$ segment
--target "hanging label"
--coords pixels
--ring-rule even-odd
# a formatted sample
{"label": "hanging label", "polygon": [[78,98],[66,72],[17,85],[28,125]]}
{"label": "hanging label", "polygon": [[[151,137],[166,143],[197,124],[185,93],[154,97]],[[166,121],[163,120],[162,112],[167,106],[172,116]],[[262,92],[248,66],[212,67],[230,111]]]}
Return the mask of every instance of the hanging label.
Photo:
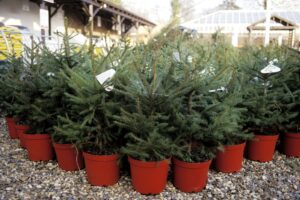
{"label": "hanging label", "polygon": [[217,89],[210,90],[208,91],[212,93],[213,92],[222,92],[226,91],[226,88],[222,86],[223,87],[221,87]]}
{"label": "hanging label", "polygon": [[261,73],[266,74],[276,73],[281,71],[282,70],[278,67],[274,65],[273,64],[272,60],[266,67],[261,70]]}
{"label": "hanging label", "polygon": [[[110,80],[111,80],[111,78],[115,75],[116,71],[114,69],[110,69],[96,76],[97,81],[102,85],[106,82]],[[113,90],[114,86],[105,86],[105,90],[108,91],[109,91]]]}
{"label": "hanging label", "polygon": [[187,62],[190,63],[194,62],[193,61],[193,57],[189,55],[187,58]]}
{"label": "hanging label", "polygon": [[180,62],[180,56],[179,52],[173,52],[173,60],[177,62]]}

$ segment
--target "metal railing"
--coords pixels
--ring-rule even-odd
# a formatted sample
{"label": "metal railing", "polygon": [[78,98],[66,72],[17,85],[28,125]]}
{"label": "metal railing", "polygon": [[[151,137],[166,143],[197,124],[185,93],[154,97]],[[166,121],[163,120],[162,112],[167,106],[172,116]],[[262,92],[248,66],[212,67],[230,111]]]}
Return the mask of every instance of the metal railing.
{"label": "metal railing", "polygon": [[[21,31],[14,31],[0,30],[0,35],[4,40],[6,48],[11,54],[12,50],[11,48],[13,48],[9,45],[12,41],[11,36],[17,34],[21,34],[22,36],[22,42],[21,40],[22,45],[26,46],[30,48],[32,44],[32,41],[43,44],[44,45],[51,50],[55,51],[59,49],[63,44],[63,40],[61,36],[47,36],[43,38],[39,35],[36,35],[29,32],[20,30]],[[102,47],[111,46],[115,41],[109,38],[108,37],[104,39],[104,37],[102,38],[93,38],[92,40],[96,47]],[[70,40],[70,44],[73,45],[81,45],[88,44],[88,38],[82,35],[78,34],[77,36],[73,37]]]}

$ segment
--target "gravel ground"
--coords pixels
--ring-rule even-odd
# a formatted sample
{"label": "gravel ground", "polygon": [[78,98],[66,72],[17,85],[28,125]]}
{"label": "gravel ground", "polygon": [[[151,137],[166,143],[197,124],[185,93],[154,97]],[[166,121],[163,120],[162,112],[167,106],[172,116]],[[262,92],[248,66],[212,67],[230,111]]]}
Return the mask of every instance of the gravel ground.
{"label": "gravel ground", "polygon": [[58,168],[56,161],[44,162],[32,162],[27,159],[26,151],[20,148],[17,140],[11,140],[9,138],[3,118],[0,118],[0,199],[65,199],[69,200],[78,199],[116,199],[120,200],[129,199],[170,199],[174,200],[199,199],[300,199],[300,158],[289,158],[276,152],[273,162],[263,163],[254,162],[244,159],[244,166],[241,172],[233,174],[218,173],[210,169],[208,183],[205,190],[198,193],[183,193],[176,189],[169,180],[166,188],[161,194],[144,196],[135,191],[132,187],[128,176],[122,176],[120,180],[116,185],[109,187],[97,187],[89,185],[86,179],[85,169],[78,172],[66,172]]}

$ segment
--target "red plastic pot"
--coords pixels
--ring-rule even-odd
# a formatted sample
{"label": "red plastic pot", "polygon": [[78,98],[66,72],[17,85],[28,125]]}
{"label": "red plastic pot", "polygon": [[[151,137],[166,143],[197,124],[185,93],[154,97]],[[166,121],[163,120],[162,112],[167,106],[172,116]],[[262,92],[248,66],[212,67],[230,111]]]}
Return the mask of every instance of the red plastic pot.
{"label": "red plastic pot", "polygon": [[17,123],[15,127],[18,135],[18,137],[20,141],[20,145],[22,148],[26,148],[25,134],[29,129],[30,127],[26,125],[19,125]]}
{"label": "red plastic pot", "polygon": [[283,153],[288,156],[299,157],[300,157],[300,133],[286,133],[284,134],[283,145]]}
{"label": "red plastic pot", "polygon": [[224,151],[218,151],[215,159],[214,160],[214,166],[217,171],[228,173],[238,172],[240,171],[242,167],[244,151],[245,147],[245,143],[240,143],[242,144],[224,146]]}
{"label": "red plastic pot", "polygon": [[132,184],[135,190],[142,194],[158,194],[163,191],[166,185],[167,181],[168,171],[169,167],[170,159],[166,159],[161,161],[153,162],[148,162],[132,159],[134,158],[128,157],[129,162],[130,164],[131,172]]}
{"label": "red plastic pot", "polygon": [[82,152],[78,150],[71,144],[62,144],[54,143],[53,145],[55,150],[58,162],[59,167],[64,170],[67,171],[73,171],[82,169],[84,166],[84,162],[82,154]]}
{"label": "red plastic pot", "polygon": [[113,185],[118,182],[119,178],[119,171],[118,160],[119,156],[117,154],[111,155],[95,155],[84,152],[83,153],[87,175],[88,180],[91,185],[98,186],[106,186]]}
{"label": "red plastic pot", "polygon": [[196,163],[192,163],[181,161],[175,158],[173,159],[174,163],[174,186],[178,189],[184,192],[198,192],[202,190],[206,185],[208,177],[208,173],[210,164],[211,164],[211,160],[210,160],[203,162]]}
{"label": "red plastic pot", "polygon": [[52,160],[54,157],[54,152],[51,140],[50,134],[25,134],[26,146],[28,153],[29,160],[34,161],[45,161]]}
{"label": "red plastic pot", "polygon": [[11,139],[17,139],[18,137],[17,131],[16,130],[16,126],[15,128],[16,124],[14,118],[10,117],[6,117],[6,119],[5,117],[8,129],[9,134]]}
{"label": "red plastic pot", "polygon": [[248,159],[261,162],[267,162],[272,160],[279,134],[276,135],[255,135],[255,137],[251,140],[247,142],[246,149],[246,154]]}

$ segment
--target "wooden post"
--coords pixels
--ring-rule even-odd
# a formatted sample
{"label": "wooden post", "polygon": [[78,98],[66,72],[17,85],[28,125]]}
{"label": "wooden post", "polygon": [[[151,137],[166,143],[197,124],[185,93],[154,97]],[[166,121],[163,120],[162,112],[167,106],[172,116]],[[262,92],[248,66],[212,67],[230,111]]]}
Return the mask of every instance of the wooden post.
{"label": "wooden post", "polygon": [[[45,12],[44,12],[46,9],[45,3],[43,0],[40,5],[40,20],[41,32],[41,36],[42,44],[45,45],[45,36],[46,38],[45,32],[46,34],[45,28],[45,24],[46,26],[45,21]],[[48,24],[48,21],[47,22]]]}
{"label": "wooden post", "polygon": [[90,52],[93,48],[92,45],[93,45],[93,41],[92,40],[94,27],[93,20],[94,17],[93,6],[91,3],[89,6],[89,38],[90,36],[89,41]]}
{"label": "wooden post", "polygon": [[237,47],[238,47],[238,43],[239,35],[238,30],[239,29],[235,28],[233,33],[232,34],[231,38],[232,36],[231,40],[232,46]]}
{"label": "wooden post", "polygon": [[248,35],[248,40],[250,45],[252,45],[252,29],[250,28]]}
{"label": "wooden post", "polygon": [[116,28],[118,35],[120,35],[121,37],[122,33],[122,27],[121,16],[119,15],[117,15],[117,21]]}
{"label": "wooden post", "polygon": [[136,34],[136,42],[138,42],[139,32],[139,22],[135,22]]}
{"label": "wooden post", "polygon": [[278,46],[282,46],[283,36],[281,35],[279,35],[277,39],[278,41]]}
{"label": "wooden post", "polygon": [[264,46],[268,46],[270,42],[270,27],[271,13],[270,9],[271,5],[270,6],[271,2],[270,0],[265,0],[266,8],[266,14],[265,29],[265,35]]}
{"label": "wooden post", "polygon": [[89,6],[89,23],[91,31],[93,31],[94,27],[93,20],[94,17],[93,6],[91,3]]}
{"label": "wooden post", "polygon": [[138,34],[139,24],[139,22],[135,22],[136,34]]}
{"label": "wooden post", "polygon": [[291,47],[294,47],[295,41],[295,30],[292,30],[292,38]]}
{"label": "wooden post", "polygon": [[52,19],[59,10],[61,8],[62,4],[57,5],[59,6],[55,6],[55,8],[53,12],[52,11],[51,7],[52,8],[49,4],[48,9],[48,19],[49,17],[48,21],[48,25],[49,31],[48,30],[49,39],[51,39],[51,37],[50,37],[52,33],[51,34],[52,30],[52,26],[51,23]]}
{"label": "wooden post", "polygon": [[51,38],[51,30],[52,32],[51,27],[51,6],[48,6],[48,35],[50,40]]}

